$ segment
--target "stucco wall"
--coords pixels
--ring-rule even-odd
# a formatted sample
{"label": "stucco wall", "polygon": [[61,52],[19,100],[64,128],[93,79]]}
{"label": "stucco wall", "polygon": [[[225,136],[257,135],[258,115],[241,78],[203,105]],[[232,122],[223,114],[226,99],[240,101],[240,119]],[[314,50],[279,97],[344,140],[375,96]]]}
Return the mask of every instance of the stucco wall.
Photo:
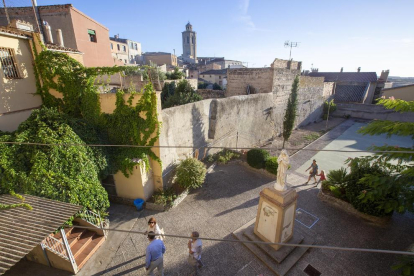
{"label": "stucco wall", "polygon": [[414,101],[414,85],[408,85],[410,86],[406,86],[398,87],[390,89],[386,89],[382,90],[382,96],[389,97],[394,97],[397,99],[399,99],[407,101]]}
{"label": "stucco wall", "polygon": [[[163,165],[163,172],[164,184],[170,176],[175,163],[189,156],[193,156],[193,152],[200,148],[200,158],[204,157],[204,149],[209,145],[229,147],[259,146],[264,144],[282,131],[283,120],[287,99],[280,99],[272,93],[253,94],[220,99],[210,99],[171,108],[163,109],[160,114],[162,121],[162,127],[160,137],[160,144],[164,146],[188,146],[192,148],[160,148],[160,155]],[[295,125],[304,125],[320,119],[322,114],[323,92],[323,78],[312,78],[306,77],[300,81],[307,86],[299,90],[298,105],[298,115]]]}
{"label": "stucco wall", "polygon": [[39,107],[42,103],[40,96],[34,94],[36,91],[36,83],[33,68],[33,57],[29,40],[25,39],[10,37],[6,35],[0,35],[0,47],[10,48],[14,49],[19,72],[22,78],[16,79],[6,79],[1,68],[0,71],[0,130],[5,131],[12,131],[16,130],[19,124],[28,118],[31,113],[30,109]]}

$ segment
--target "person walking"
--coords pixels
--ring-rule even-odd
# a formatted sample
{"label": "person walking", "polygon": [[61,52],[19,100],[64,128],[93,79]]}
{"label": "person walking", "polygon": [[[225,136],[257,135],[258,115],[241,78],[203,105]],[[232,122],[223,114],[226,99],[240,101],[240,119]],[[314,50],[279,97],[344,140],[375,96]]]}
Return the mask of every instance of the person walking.
{"label": "person walking", "polygon": [[188,241],[189,255],[189,262],[195,269],[195,275],[197,275],[198,271],[198,269],[202,268],[204,265],[201,261],[202,243],[202,242],[199,238],[199,233],[195,231],[191,234],[192,239]]}
{"label": "person walking", "polygon": [[304,184],[308,184],[309,181],[313,176],[314,180],[314,184],[317,183],[316,176],[318,172],[318,165],[316,164],[316,160],[314,159],[311,165],[305,172],[309,170],[310,170],[308,179],[306,183]]}
{"label": "person walking", "polygon": [[155,234],[152,230],[148,234],[148,239],[150,242],[146,249],[146,269],[147,275],[154,276],[154,271],[156,267],[161,276],[164,276],[163,259],[163,254],[165,253],[166,249],[164,244],[162,240],[158,239],[155,239]]}
{"label": "person walking", "polygon": [[315,183],[315,187],[319,185],[318,184],[322,181],[326,180],[325,174],[324,170],[321,170],[320,174],[318,174],[316,175],[321,177],[320,178],[316,184]]}

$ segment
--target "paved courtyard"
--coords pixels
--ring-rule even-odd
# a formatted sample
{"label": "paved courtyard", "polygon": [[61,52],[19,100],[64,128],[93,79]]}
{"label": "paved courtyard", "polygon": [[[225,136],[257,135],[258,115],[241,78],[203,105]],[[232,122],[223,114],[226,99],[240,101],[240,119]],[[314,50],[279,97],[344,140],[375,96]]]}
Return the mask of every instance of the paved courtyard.
{"label": "paved courtyard", "polygon": [[[140,212],[131,207],[113,204],[110,209],[111,228],[115,228],[130,231],[145,231],[149,217],[154,215],[167,234],[190,235],[191,231],[198,230],[202,236],[223,239],[234,239],[231,234],[235,230],[255,217],[259,198],[259,193],[263,188],[272,186],[274,180],[236,163],[218,166],[208,175],[204,186],[192,192],[178,207],[166,212],[158,212],[147,210]],[[288,177],[288,182],[298,190],[298,207],[303,215],[295,225],[315,238],[316,244],[333,246],[404,250],[413,242],[414,215],[410,214],[401,215],[394,214],[390,225],[386,227],[378,227],[324,203],[317,198],[318,188],[311,185],[304,185],[307,175],[302,171],[308,167],[311,159],[316,158],[321,169],[339,168],[349,154],[340,155],[309,151],[301,151],[291,157],[291,173]],[[314,249],[310,249],[286,275],[307,275],[302,271],[310,264],[324,275],[399,275],[389,269],[396,259],[396,255]],[[148,243],[144,235],[132,233],[110,232],[108,240],[77,275],[145,275],[145,249]],[[200,275],[274,275],[271,271],[245,247],[239,243],[232,243],[204,241],[203,261],[205,265]],[[336,149],[352,147],[358,149],[372,145],[369,141],[354,132],[362,125],[352,120],[347,120],[306,148],[311,149],[332,148]],[[166,238],[165,275],[188,275],[192,272],[187,263],[187,239]],[[23,261],[5,275],[69,275],[64,272],[28,262]],[[403,138],[396,143],[408,143]]]}

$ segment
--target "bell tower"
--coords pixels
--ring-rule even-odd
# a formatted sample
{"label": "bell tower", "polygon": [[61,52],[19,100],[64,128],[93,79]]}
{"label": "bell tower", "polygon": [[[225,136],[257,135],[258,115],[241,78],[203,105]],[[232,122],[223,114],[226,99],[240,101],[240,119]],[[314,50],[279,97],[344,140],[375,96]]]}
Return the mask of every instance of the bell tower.
{"label": "bell tower", "polygon": [[186,30],[182,32],[183,53],[182,55],[183,59],[183,61],[191,63],[197,63],[197,54],[196,49],[197,45],[196,40],[196,32],[192,30],[192,26],[189,21],[186,25]]}

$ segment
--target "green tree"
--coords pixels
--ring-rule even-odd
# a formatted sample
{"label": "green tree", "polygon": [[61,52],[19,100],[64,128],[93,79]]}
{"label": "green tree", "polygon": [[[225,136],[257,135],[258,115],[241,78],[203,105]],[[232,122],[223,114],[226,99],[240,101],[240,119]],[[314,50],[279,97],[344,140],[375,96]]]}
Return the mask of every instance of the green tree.
{"label": "green tree", "polygon": [[[371,163],[376,163],[381,164],[391,172],[387,175],[367,174],[359,181],[369,187],[365,192],[360,194],[360,199],[367,201],[376,201],[381,200],[380,208],[382,208],[387,212],[396,211],[402,213],[406,211],[414,212],[414,166],[412,162],[414,158],[414,147],[404,147],[384,145],[382,146],[375,146],[370,149],[378,151],[393,151],[376,154],[374,157],[368,157]],[[365,135],[378,135],[385,134],[389,137],[393,135],[408,136],[414,140],[414,123],[410,122],[399,122],[384,120],[375,120],[366,126],[361,128],[359,132]],[[383,106],[387,109],[392,109],[398,112],[414,112],[414,101],[405,101],[392,98],[388,99],[383,98],[378,100],[378,104]],[[382,196],[387,194],[392,194],[393,196],[383,201]],[[390,163],[393,159],[397,164]]]}
{"label": "green tree", "polygon": [[222,90],[221,86],[216,83],[214,83],[213,86],[213,90]]}
{"label": "green tree", "polygon": [[180,80],[182,81],[178,82],[177,86],[173,95],[167,98],[163,107],[163,108],[167,108],[181,105],[198,101],[202,100],[202,97],[191,87],[190,83],[186,80]]}
{"label": "green tree", "polygon": [[198,89],[206,89],[208,87],[208,83],[200,82],[198,84]]}
{"label": "green tree", "polygon": [[185,74],[183,72],[179,71],[179,68],[177,67],[175,67],[173,72],[169,73],[171,72],[166,73],[166,78],[172,80],[177,80],[181,79],[185,77]]}
{"label": "green tree", "polygon": [[168,98],[174,95],[176,87],[176,85],[175,81],[173,82],[169,82],[171,83],[166,82],[162,90],[161,97],[161,102],[162,108],[165,108],[165,106],[164,106]]}
{"label": "green tree", "polygon": [[297,104],[298,91],[299,83],[299,76],[296,76],[293,83],[291,91],[291,93],[288,100],[286,112],[284,117],[283,126],[283,138],[284,138],[282,147],[284,148],[285,143],[289,138],[292,132],[294,126],[295,118],[296,120]]}

